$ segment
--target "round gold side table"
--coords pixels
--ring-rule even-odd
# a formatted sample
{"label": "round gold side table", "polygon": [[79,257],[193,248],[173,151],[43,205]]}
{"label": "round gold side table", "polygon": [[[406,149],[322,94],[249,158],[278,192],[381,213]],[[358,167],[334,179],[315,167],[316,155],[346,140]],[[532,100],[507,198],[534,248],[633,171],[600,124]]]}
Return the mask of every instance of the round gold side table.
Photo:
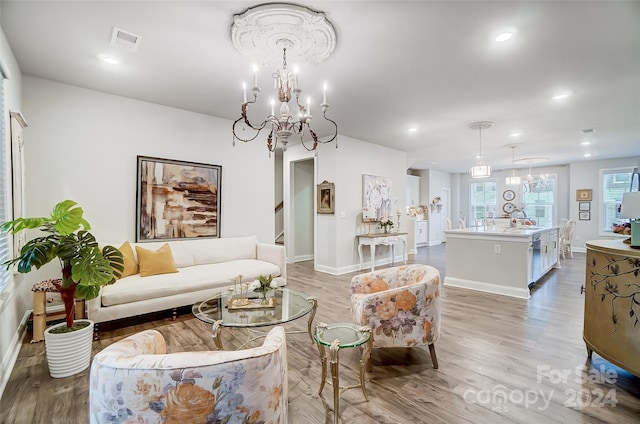
{"label": "round gold side table", "polygon": [[[373,341],[372,337],[371,328],[367,326],[361,326],[350,323],[337,323],[327,324],[321,322],[315,326],[314,338],[318,346],[321,359],[322,369],[322,379],[318,393],[321,395],[327,378],[326,347],[329,347],[330,359],[329,358],[332,379],[334,407],[334,423],[338,424],[339,416],[339,402],[340,396],[344,391],[354,388],[361,388],[366,401],[369,400],[365,384],[365,369],[369,360]],[[339,381],[339,349],[360,347],[361,349],[359,384],[341,387]]]}

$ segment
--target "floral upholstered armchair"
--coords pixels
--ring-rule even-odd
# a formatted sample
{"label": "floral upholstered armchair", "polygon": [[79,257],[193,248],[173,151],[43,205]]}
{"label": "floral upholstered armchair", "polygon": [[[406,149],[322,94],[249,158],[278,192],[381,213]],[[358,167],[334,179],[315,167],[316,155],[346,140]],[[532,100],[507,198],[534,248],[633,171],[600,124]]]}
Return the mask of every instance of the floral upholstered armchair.
{"label": "floral upholstered armchair", "polygon": [[268,334],[262,346],[238,351],[204,351],[175,353],[167,354],[165,340],[157,330],[146,330],[114,343],[95,355],[90,371],[89,404],[89,423],[159,423],[167,424],[226,423],[230,424],[249,423],[287,423],[288,403],[286,339],[283,327],[275,327]]}
{"label": "floral upholstered armchair", "polygon": [[434,368],[439,368],[434,345],[440,334],[440,275],[437,269],[431,266],[418,264],[383,269],[355,276],[351,282],[351,302],[353,319],[355,323],[373,328],[373,348],[428,346]]}

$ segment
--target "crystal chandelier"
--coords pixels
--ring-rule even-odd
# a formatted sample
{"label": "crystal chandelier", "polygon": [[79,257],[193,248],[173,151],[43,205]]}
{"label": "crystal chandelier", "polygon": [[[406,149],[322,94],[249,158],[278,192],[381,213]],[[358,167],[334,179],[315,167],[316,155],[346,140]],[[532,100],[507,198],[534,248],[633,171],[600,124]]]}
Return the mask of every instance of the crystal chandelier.
{"label": "crystal chandelier", "polygon": [[521,183],[521,177],[516,175],[515,166],[514,168],[515,160],[515,151],[516,145],[510,145],[512,146],[508,146],[512,149],[512,175],[505,178],[505,181],[506,185],[511,186],[519,186]]}
{"label": "crystal chandelier", "polygon": [[541,193],[545,192],[549,190],[549,184],[548,174],[543,174],[534,177],[531,172],[531,166],[529,166],[529,173],[524,183],[524,187],[527,192],[534,193]]}
{"label": "crystal chandelier", "polygon": [[487,121],[481,121],[470,124],[470,128],[474,130],[479,130],[479,153],[477,157],[478,161],[475,165],[471,167],[469,173],[471,178],[488,178],[491,174],[491,166],[484,164],[482,158],[482,146],[481,142],[482,138],[482,130],[487,129],[493,126],[493,122]]}
{"label": "crystal chandelier", "polygon": [[[254,85],[252,89],[253,99],[247,102],[247,86],[243,83],[243,102],[241,106],[241,116],[233,122],[233,146],[237,140],[248,142],[255,139],[265,127],[269,133],[267,137],[267,147],[270,155],[276,149],[278,142],[286,149],[291,137],[295,135],[299,137],[301,144],[309,151],[315,151],[318,145],[334,141],[337,137],[337,123],[325,115],[329,106],[326,95],[327,85],[323,86],[323,100],[320,106],[324,119],[332,124],[334,128],[332,136],[327,140],[320,140],[311,127],[311,99],[307,99],[306,106],[300,103],[301,90],[298,84],[298,75],[287,70],[286,52],[287,48],[283,46],[283,67],[273,74],[277,98],[280,104],[279,109],[279,116],[276,117],[275,100],[271,99],[271,112],[264,121],[256,125],[251,123],[247,115],[248,106],[255,103],[261,90],[258,85],[257,68],[254,68]],[[290,113],[289,103],[293,99],[295,103],[294,108],[298,110],[297,119]],[[303,138],[305,132],[311,136],[312,142],[308,147]],[[247,137],[238,132],[239,123],[242,133],[248,128],[252,130]]]}

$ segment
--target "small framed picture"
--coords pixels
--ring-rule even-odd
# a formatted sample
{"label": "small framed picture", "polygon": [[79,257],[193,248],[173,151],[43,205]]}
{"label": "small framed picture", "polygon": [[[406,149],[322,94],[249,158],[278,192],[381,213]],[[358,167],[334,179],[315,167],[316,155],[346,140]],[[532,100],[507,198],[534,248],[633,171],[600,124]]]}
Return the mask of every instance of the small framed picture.
{"label": "small framed picture", "polygon": [[591,203],[589,202],[579,202],[579,211],[590,211],[590,207]]}
{"label": "small framed picture", "polygon": [[590,220],[590,212],[588,211],[584,211],[586,212],[579,212],[579,220]]}
{"label": "small framed picture", "polygon": [[330,183],[325,180],[321,183],[317,185],[317,213],[322,214],[334,214],[334,183]]}
{"label": "small framed picture", "polygon": [[577,189],[576,192],[576,200],[579,201],[588,201],[588,202],[592,201],[592,189]]}

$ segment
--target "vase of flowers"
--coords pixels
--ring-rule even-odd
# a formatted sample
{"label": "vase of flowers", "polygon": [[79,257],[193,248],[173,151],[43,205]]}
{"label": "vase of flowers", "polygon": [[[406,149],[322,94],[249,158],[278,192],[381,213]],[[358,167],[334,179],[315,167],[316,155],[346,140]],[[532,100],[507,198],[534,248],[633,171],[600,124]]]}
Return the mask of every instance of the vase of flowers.
{"label": "vase of flowers", "polygon": [[378,228],[382,228],[384,231],[384,233],[388,233],[391,228],[393,228],[394,224],[391,218],[387,217],[380,220],[378,224]]}
{"label": "vase of flowers", "polygon": [[268,292],[274,289],[272,283],[273,277],[270,275],[264,276],[266,275],[260,275],[254,283],[255,285],[253,291],[261,294],[262,299],[261,302],[263,304],[268,304],[267,296]]}

